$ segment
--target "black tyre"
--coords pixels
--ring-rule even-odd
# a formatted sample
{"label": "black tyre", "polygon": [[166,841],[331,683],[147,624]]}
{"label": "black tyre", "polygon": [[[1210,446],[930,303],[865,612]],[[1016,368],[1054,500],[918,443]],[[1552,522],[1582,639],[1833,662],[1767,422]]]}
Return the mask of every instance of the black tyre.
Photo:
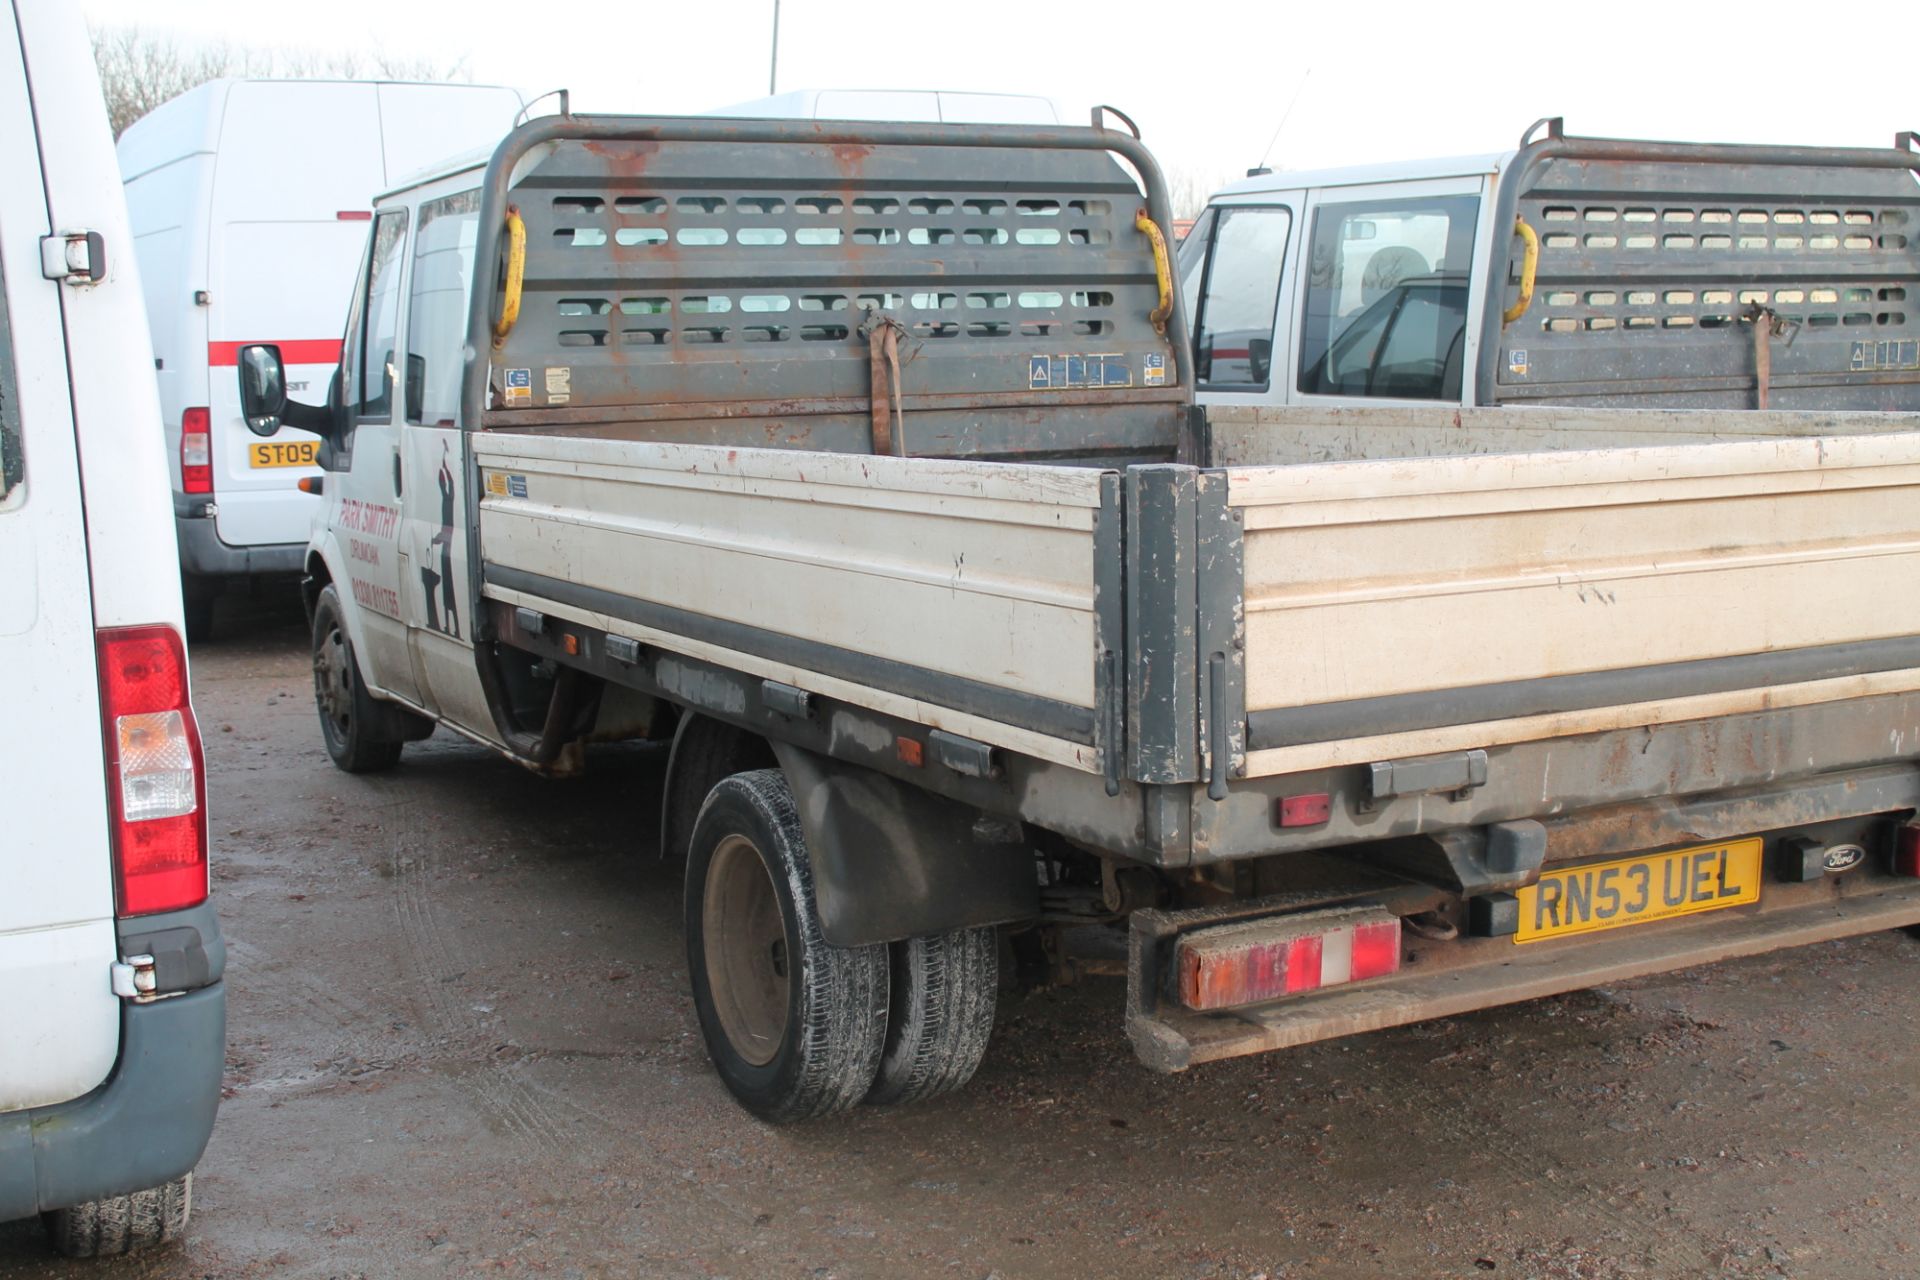
{"label": "black tyre", "polygon": [[389,710],[377,704],[365,688],[349,641],[336,588],[330,584],[321,590],[314,607],[313,658],[316,703],[328,755],[339,768],[350,773],[375,772],[393,767],[398,762],[405,736],[392,730]]}
{"label": "black tyre", "polygon": [[180,1237],[190,1219],[192,1173],[158,1187],[82,1204],[45,1214],[43,1220],[56,1248],[67,1257],[82,1258],[121,1255]]}
{"label": "black tyre", "polygon": [[896,943],[890,947],[890,1005],[887,1036],[880,1069],[865,1101],[874,1105],[916,1102],[957,1091],[969,1081],[982,1060],[991,1035],[999,980],[999,942],[995,928],[975,928]]}
{"label": "black tyre", "polygon": [[866,1097],[879,1065],[887,1028],[888,950],[884,944],[847,948],[832,946],[823,939],[815,905],[810,865],[792,793],[777,768],[734,774],[712,788],[695,822],[689,849],[685,898],[686,938],[694,1002],[710,1056],[724,1084],[748,1110],[776,1124],[848,1110]]}
{"label": "black tyre", "polygon": [[220,593],[218,581],[193,575],[182,575],[182,596],[186,639],[191,643],[200,643],[210,639],[214,628],[215,603]]}

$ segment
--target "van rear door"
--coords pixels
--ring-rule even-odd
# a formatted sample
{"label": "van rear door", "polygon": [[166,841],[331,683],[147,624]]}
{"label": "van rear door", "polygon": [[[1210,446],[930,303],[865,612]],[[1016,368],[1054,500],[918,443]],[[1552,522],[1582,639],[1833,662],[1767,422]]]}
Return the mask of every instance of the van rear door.
{"label": "van rear door", "polygon": [[43,277],[39,244],[52,225],[16,26],[0,23],[0,171],[10,176],[0,187],[0,512],[0,690],[8,732],[0,733],[0,1113],[84,1095],[106,1078],[119,1052],[119,1008],[110,988],[110,966],[116,958],[104,753],[95,665],[93,606],[63,328],[61,285]]}
{"label": "van rear door", "polygon": [[343,82],[238,82],[232,85],[221,128],[210,231],[209,396],[218,535],[231,546],[304,543],[310,531],[314,500],[294,490],[299,477],[317,471],[291,450],[317,448],[317,437],[289,428],[266,442],[247,431],[239,411],[236,366],[238,348],[253,341],[279,344],[293,397],[321,402],[339,358],[342,320],[366,237],[373,196],[385,183],[379,110],[373,86]]}

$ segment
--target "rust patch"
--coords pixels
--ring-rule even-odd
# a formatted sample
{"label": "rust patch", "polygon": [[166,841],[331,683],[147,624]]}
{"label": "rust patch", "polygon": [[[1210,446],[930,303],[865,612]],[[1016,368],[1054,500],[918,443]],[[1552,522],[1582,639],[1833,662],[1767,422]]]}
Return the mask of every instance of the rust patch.
{"label": "rust patch", "polygon": [[841,143],[831,144],[830,149],[840,167],[851,176],[864,169],[864,165],[873,152],[873,147],[861,144]]}
{"label": "rust patch", "polygon": [[604,162],[613,173],[625,176],[636,176],[646,172],[654,156],[659,152],[661,144],[651,140],[632,140],[613,142],[581,140],[579,144],[584,151]]}

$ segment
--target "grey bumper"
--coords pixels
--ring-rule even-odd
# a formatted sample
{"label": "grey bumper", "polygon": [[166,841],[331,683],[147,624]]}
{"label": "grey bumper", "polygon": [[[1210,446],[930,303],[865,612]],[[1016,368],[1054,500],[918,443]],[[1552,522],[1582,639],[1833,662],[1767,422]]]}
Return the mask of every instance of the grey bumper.
{"label": "grey bumper", "polygon": [[213,517],[204,514],[207,499],[187,499],[175,494],[176,526],[181,567],[184,573],[210,577],[236,577],[298,573],[304,568],[306,544],[296,543],[235,546],[220,540]]}
{"label": "grey bumper", "polygon": [[109,1078],[91,1093],[70,1102],[0,1115],[0,1222],[165,1184],[193,1169],[209,1140],[219,1101],[224,1063],[226,996],[223,980],[224,948],[210,910],[203,909],[122,924],[123,946],[138,937],[159,941],[156,970],[163,990],[170,985],[168,974],[201,977],[208,985],[145,1005],[123,1005],[120,1056]]}

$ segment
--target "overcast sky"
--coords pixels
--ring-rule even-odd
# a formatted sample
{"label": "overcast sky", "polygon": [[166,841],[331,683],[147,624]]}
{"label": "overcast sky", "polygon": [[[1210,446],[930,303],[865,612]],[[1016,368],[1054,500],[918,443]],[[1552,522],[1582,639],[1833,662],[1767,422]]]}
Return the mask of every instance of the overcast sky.
{"label": "overcast sky", "polygon": [[[1184,4],[1015,0],[866,4],[842,0],[782,0],[778,88],[946,88],[1036,93],[1054,97],[1077,123],[1093,102],[1111,102],[1135,117],[1165,167],[1212,183],[1258,163],[1272,140],[1271,165],[1294,169],[1507,149],[1536,117],[1564,114],[1570,132],[1693,140],[1888,145],[1895,130],[1920,128],[1920,87],[1899,44],[1899,8],[1772,3],[1595,5],[1369,0],[1303,5],[1204,0]],[[394,57],[463,63],[473,79],[538,91],[568,86],[577,110],[690,113],[766,94],[773,0],[324,0],[81,0],[94,25],[137,25],[180,41],[380,50]]]}

